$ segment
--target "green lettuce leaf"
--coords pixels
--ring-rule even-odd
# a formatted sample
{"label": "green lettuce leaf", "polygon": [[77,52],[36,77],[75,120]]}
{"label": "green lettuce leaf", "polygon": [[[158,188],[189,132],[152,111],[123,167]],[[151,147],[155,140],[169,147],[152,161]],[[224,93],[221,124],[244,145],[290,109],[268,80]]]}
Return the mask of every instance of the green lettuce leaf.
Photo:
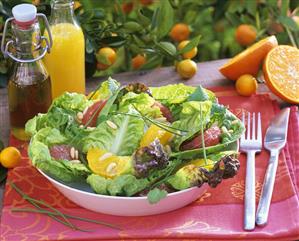
{"label": "green lettuce leaf", "polygon": [[155,99],[160,101],[168,106],[172,105],[173,104],[179,104],[184,102],[188,100],[189,101],[202,101],[209,100],[213,102],[217,101],[216,100],[215,94],[211,91],[204,88],[200,86],[196,87],[184,85],[185,84],[179,83],[181,84],[176,84],[159,87],[150,87],[150,89],[154,98]]}
{"label": "green lettuce leaf", "polygon": [[240,119],[239,119],[224,106],[216,103],[213,103],[211,111],[212,115],[210,123],[210,126],[213,125],[217,124],[217,126],[221,127],[222,132],[221,139],[221,143],[226,143],[234,141],[236,141],[241,135],[245,130],[245,128],[243,124]]}
{"label": "green lettuce leaf", "polygon": [[37,132],[34,136],[32,140],[33,144],[35,141],[39,141],[42,142],[48,146],[51,146],[57,144],[61,144],[65,142],[66,142],[67,139],[62,135],[58,129],[49,127],[45,127]]}
{"label": "green lettuce leaf", "polygon": [[66,110],[83,111],[86,107],[91,105],[93,102],[88,100],[86,96],[82,94],[65,92],[65,93],[55,99],[54,100],[50,108],[50,110],[54,107],[60,107]]}
{"label": "green lettuce leaf", "polygon": [[66,160],[39,160],[36,162],[36,166],[48,175],[58,180],[66,182],[77,182],[84,181],[84,180],[90,173],[90,172],[83,164],[77,163],[72,163]]}
{"label": "green lettuce leaf", "polygon": [[159,202],[162,199],[166,197],[168,193],[167,192],[167,191],[159,189],[160,188],[155,188],[151,190],[150,191],[147,195],[147,198],[150,204],[154,204]]}
{"label": "green lettuce leaf", "polygon": [[155,102],[155,99],[148,95],[149,94],[143,93],[137,94],[133,92],[128,92],[128,93],[124,95],[121,99],[119,106],[119,111],[122,112],[126,112],[130,109],[133,104],[139,112],[140,111],[143,115],[154,118],[157,118],[162,116],[162,114],[159,107],[155,106],[153,106]]}
{"label": "green lettuce leaf", "polygon": [[147,185],[147,183],[146,179],[137,179],[135,176],[128,174],[126,175],[122,175],[117,177],[110,182],[107,187],[109,194],[113,196],[118,196],[116,195],[125,196],[131,196],[144,189]]}
{"label": "green lettuce leaf", "polygon": [[[144,129],[144,121],[140,118],[135,117],[127,115],[119,114],[117,115],[113,115],[110,119],[99,124],[96,129],[84,138],[83,138],[81,142],[82,148],[85,153],[91,148],[95,147],[112,152],[113,153],[120,156],[130,156],[136,150],[143,135]],[[128,113],[137,115],[138,114],[134,109],[130,109]],[[109,125],[109,120],[117,126],[116,130]]]}
{"label": "green lettuce leaf", "polygon": [[173,140],[174,147],[176,151],[178,151],[181,144],[186,140],[187,140],[191,137],[196,133],[198,133],[201,129],[202,125],[204,129],[205,128],[210,119],[210,115],[211,111],[212,103],[211,101],[205,101],[201,102],[195,101],[189,101],[182,104],[182,109],[181,111],[179,120],[172,123],[172,126],[179,129],[187,131],[183,136],[175,136]]}
{"label": "green lettuce leaf", "polygon": [[155,99],[161,101],[162,103],[170,105],[171,104],[178,104],[184,102],[189,96],[191,94],[195,91],[196,88],[191,86],[187,86],[181,83],[180,84],[176,84],[159,87],[150,87],[150,91],[151,91],[154,98]]}
{"label": "green lettuce leaf", "polygon": [[38,160],[49,161],[51,160],[51,156],[49,151],[48,146],[41,142],[37,140],[32,140],[30,143],[28,150],[28,154],[30,159],[31,159],[33,165],[37,165],[36,164]]}
{"label": "green lettuce leaf", "polygon": [[208,100],[215,101],[216,99],[216,98],[213,92],[211,92],[205,89],[201,86],[198,86],[192,94],[188,97],[188,101],[204,101]]}
{"label": "green lettuce leaf", "polygon": [[62,135],[58,129],[53,128],[49,127],[45,127],[40,130],[34,135],[29,144],[28,153],[33,165],[34,165],[53,177],[66,182],[73,181],[80,177],[84,177],[90,174],[90,170],[82,163],[74,163],[67,160],[54,160],[50,154],[49,147],[54,145],[66,143],[67,139],[64,135]]}
{"label": "green lettuce leaf", "polygon": [[108,194],[107,187],[109,183],[111,180],[95,174],[92,174],[88,176],[86,180],[87,182],[91,187],[94,191],[94,192],[99,194],[106,195]]}
{"label": "green lettuce leaf", "polygon": [[99,194],[108,194],[114,196],[132,196],[137,193],[145,189],[148,184],[147,180],[145,179],[138,179],[134,176],[129,174],[119,176],[114,179],[107,179],[101,176],[95,174],[91,174],[87,179],[87,183],[91,186],[94,191]]}
{"label": "green lettuce leaf", "polygon": [[26,133],[32,136],[38,132],[41,128],[46,127],[47,121],[47,114],[45,114],[39,113],[39,114],[32,118],[33,119],[28,120],[26,124],[25,125],[25,129]]}
{"label": "green lettuce leaf", "polygon": [[110,77],[105,81],[101,84],[99,89],[94,92],[93,92],[88,96],[92,96],[91,99],[94,100],[103,100],[107,99],[115,93],[120,86],[120,83]]}

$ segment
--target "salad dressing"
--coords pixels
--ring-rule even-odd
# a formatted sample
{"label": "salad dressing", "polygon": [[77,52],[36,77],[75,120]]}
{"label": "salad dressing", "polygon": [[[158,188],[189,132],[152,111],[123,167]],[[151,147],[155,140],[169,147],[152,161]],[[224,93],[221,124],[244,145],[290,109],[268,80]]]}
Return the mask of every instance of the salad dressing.
{"label": "salad dressing", "polygon": [[[41,60],[46,53],[50,48],[52,37],[44,44],[44,48],[42,48],[42,43],[45,39],[41,36],[39,23],[37,19],[38,16],[42,17],[47,25],[47,18],[42,14],[36,14],[36,7],[30,4],[21,4],[16,6],[12,10],[14,18],[7,19],[3,33],[3,39],[1,47],[4,56],[8,56],[14,60],[14,65],[9,78],[8,87],[8,98],[10,121],[12,134],[17,138],[23,140],[29,139],[29,137],[24,130],[26,122],[37,114],[47,112],[52,100],[51,93],[51,83],[49,75]],[[6,30],[10,21],[13,35],[13,39],[8,41],[4,48]]]}

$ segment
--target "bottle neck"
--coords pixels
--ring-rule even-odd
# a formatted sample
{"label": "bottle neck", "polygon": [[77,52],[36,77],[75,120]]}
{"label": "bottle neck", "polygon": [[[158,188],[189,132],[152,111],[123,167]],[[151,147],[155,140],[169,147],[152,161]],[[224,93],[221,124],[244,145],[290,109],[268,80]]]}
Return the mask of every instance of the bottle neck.
{"label": "bottle neck", "polygon": [[36,57],[38,56],[41,49],[41,35],[39,23],[36,19],[33,23],[25,27],[15,23],[12,24],[12,30],[14,38],[15,47],[16,55],[18,58],[25,59],[31,59],[35,56]]}
{"label": "bottle neck", "polygon": [[75,19],[73,8],[73,1],[71,0],[52,0],[51,5],[51,11],[50,24],[53,25],[60,23],[68,23],[77,24],[76,20]]}

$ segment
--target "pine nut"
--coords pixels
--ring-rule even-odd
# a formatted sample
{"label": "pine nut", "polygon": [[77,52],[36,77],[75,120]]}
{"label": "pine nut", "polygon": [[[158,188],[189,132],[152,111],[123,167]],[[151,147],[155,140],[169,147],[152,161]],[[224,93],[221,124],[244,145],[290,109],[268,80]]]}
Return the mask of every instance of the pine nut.
{"label": "pine nut", "polygon": [[158,130],[158,134],[157,132],[158,136],[162,136],[165,132],[164,130]]}
{"label": "pine nut", "polygon": [[237,120],[234,120],[230,123],[232,124],[236,124],[240,121]]}
{"label": "pine nut", "polygon": [[106,122],[110,128],[115,129],[117,129],[117,125],[111,121],[109,120],[106,121]]}
{"label": "pine nut", "polygon": [[161,117],[154,119],[159,122],[166,122],[168,120],[164,117]]}
{"label": "pine nut", "polygon": [[75,159],[79,159],[79,154],[78,150],[75,150]]}
{"label": "pine nut", "polygon": [[164,148],[167,154],[170,154],[171,153],[171,149],[169,145],[166,145]]}
{"label": "pine nut", "polygon": [[81,162],[82,161],[75,159],[77,160],[71,160],[70,162],[73,164],[80,164]]}
{"label": "pine nut", "polygon": [[83,129],[84,127],[84,125],[80,125],[79,128]]}
{"label": "pine nut", "polygon": [[77,115],[77,119],[81,121],[83,118],[83,113],[82,112],[78,112]]}
{"label": "pine nut", "polygon": [[104,154],[97,160],[102,161],[112,156],[113,156],[113,154],[109,152],[108,152]]}
{"label": "pine nut", "polygon": [[224,125],[223,127],[222,125],[221,130],[223,133],[227,133],[228,131],[226,127]]}
{"label": "pine nut", "polygon": [[107,166],[106,171],[107,173],[112,175],[116,174],[116,170],[117,164],[114,162],[111,163]]}
{"label": "pine nut", "polygon": [[75,157],[75,148],[73,147],[71,147],[70,151],[70,155],[73,160]]}

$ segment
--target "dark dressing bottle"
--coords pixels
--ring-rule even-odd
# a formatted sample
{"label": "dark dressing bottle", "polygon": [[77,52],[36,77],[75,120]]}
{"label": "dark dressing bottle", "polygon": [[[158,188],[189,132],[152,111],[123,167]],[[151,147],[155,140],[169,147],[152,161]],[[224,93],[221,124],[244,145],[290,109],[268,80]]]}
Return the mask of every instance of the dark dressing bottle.
{"label": "dark dressing bottle", "polygon": [[[49,29],[48,22],[44,14],[37,14],[36,6],[29,4],[21,4],[16,6],[12,9],[13,17],[8,19],[5,24],[1,46],[1,49],[4,55],[10,57],[14,62],[13,68],[9,77],[8,88],[8,98],[11,130],[13,135],[17,138],[23,140],[27,140],[28,136],[24,130],[26,122],[37,114],[47,112],[52,100],[51,93],[51,84],[50,77],[42,61],[45,54],[50,51],[52,39],[51,37],[47,39],[41,35],[40,26],[38,21],[38,17],[42,17],[45,22],[45,26]],[[6,43],[5,36],[10,26],[12,38]]]}

